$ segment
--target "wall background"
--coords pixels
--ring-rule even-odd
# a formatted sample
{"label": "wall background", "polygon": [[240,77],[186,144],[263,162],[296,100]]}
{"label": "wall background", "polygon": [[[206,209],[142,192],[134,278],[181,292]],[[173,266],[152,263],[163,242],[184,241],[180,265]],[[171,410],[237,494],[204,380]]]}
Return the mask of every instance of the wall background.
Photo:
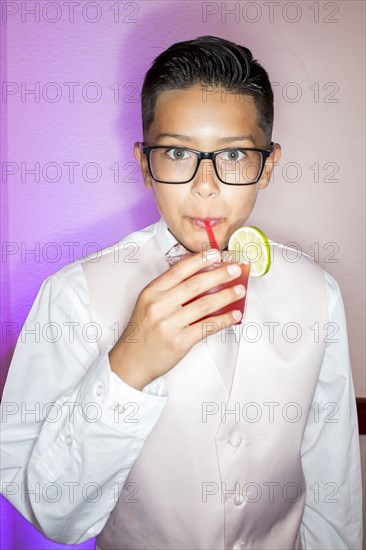
{"label": "wall background", "polygon": [[[153,59],[171,43],[205,34],[214,34],[248,46],[268,71],[274,85],[276,118],[273,139],[282,144],[283,156],[270,186],[261,192],[249,223],[261,227],[273,240],[296,245],[314,258],[340,282],[347,315],[351,357],[357,396],[366,396],[364,331],[365,275],[364,239],[365,131],[365,50],[364,35],[365,5],[363,1],[219,2],[152,0],[126,2],[105,0],[72,2],[57,0],[27,1],[2,2],[2,82],[1,119],[3,160],[1,182],[2,228],[2,386],[19,332],[44,277],[73,260],[115,242],[133,230],[154,222],[158,216],[151,195],[144,189],[132,151],[133,141],[142,140],[139,97],[143,76]],[[59,548],[34,531],[3,499],[1,549]],[[364,436],[360,441],[364,455],[366,446]],[[94,549],[93,540],[81,546]]]}

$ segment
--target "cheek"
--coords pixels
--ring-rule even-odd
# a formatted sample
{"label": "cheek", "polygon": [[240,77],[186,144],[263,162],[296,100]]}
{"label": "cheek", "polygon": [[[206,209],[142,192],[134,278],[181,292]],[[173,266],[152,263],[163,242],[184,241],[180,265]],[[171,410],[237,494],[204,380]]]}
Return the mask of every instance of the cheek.
{"label": "cheek", "polygon": [[241,218],[244,216],[248,216],[254,207],[257,195],[257,189],[244,189],[234,189],[230,196],[226,200],[227,204],[230,206],[231,210],[232,217],[238,218],[237,217]]}
{"label": "cheek", "polygon": [[165,187],[157,186],[156,185],[153,187],[156,203],[160,212],[163,212],[167,215],[179,210],[179,205],[181,202],[180,196],[181,192],[172,186],[165,185]]}

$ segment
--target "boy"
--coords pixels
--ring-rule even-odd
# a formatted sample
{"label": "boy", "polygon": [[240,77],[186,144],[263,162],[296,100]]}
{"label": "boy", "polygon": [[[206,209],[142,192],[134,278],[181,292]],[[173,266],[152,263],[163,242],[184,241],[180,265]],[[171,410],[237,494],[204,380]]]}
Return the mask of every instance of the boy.
{"label": "boy", "polygon": [[[146,187],[152,189],[162,220],[105,250],[98,262],[76,261],[45,280],[25,324],[28,330],[38,322],[53,334],[37,343],[18,341],[5,390],[3,442],[4,494],[48,538],[65,543],[78,543],[98,535],[97,546],[102,549],[222,549],[359,548],[361,543],[359,449],[353,389],[342,300],[336,280],[304,255],[296,262],[287,262],[281,245],[273,244],[273,263],[265,277],[250,280],[244,323],[236,310],[219,316],[209,316],[221,307],[236,302],[247,290],[235,282],[241,271],[234,265],[199,274],[200,269],[218,259],[202,250],[207,238],[203,221],[208,220],[223,250],[231,234],[246,222],[254,206],[258,190],[266,187],[280,155],[280,145],[271,143],[273,119],[273,95],[268,76],[246,48],[213,36],[174,44],[157,58],[146,76],[142,92],[143,144],[134,144]],[[244,159],[247,149],[256,149],[259,162],[255,172],[228,172],[228,161]],[[168,271],[165,254],[179,243],[195,254]],[[42,422],[22,423],[20,401],[41,412]],[[232,287],[188,303],[204,291],[231,280]],[[243,327],[261,329],[261,338],[250,337]]]}

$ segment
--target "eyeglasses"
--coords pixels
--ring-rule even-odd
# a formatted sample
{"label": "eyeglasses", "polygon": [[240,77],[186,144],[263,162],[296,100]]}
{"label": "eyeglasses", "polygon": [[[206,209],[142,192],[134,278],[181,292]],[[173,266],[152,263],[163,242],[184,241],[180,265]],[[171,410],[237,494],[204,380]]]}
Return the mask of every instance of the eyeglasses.
{"label": "eyeglasses", "polygon": [[147,157],[149,170],[152,177],[156,182],[171,184],[182,184],[187,183],[195,177],[202,159],[211,159],[216,175],[222,183],[230,185],[249,185],[257,183],[261,177],[266,160],[272,152],[273,146],[273,141],[269,150],[254,148],[229,148],[211,152],[203,152],[183,147],[161,146],[146,146],[142,143],[142,151]]}

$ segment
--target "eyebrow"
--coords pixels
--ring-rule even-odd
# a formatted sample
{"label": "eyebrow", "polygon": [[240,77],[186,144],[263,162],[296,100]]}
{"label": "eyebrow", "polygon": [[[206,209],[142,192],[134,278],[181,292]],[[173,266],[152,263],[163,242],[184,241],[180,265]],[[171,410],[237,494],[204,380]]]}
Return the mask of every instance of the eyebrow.
{"label": "eyebrow", "polygon": [[[225,144],[237,141],[249,141],[255,143],[252,135],[248,135],[246,136],[230,136],[219,138],[218,142]],[[169,133],[162,133],[157,136],[157,140],[159,140],[168,137],[177,139],[185,142],[190,143],[195,139],[181,134]]]}

